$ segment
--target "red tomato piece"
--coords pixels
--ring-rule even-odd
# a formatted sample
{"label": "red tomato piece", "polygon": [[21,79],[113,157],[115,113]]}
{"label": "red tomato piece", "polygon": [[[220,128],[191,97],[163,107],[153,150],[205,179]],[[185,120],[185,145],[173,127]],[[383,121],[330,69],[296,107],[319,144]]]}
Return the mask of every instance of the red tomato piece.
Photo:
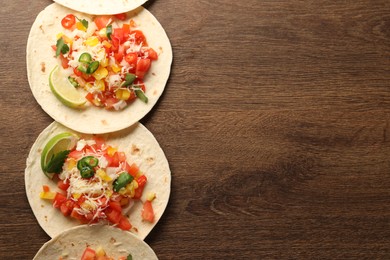
{"label": "red tomato piece", "polygon": [[150,69],[151,63],[150,59],[140,59],[137,64],[136,69],[136,74],[137,78],[143,79],[145,74],[146,74],[149,69]]}
{"label": "red tomato piece", "polygon": [[133,52],[129,53],[128,52],[125,56],[125,60],[132,68],[136,68],[137,64],[138,57],[137,53]]}
{"label": "red tomato piece", "polygon": [[109,25],[112,20],[112,17],[107,15],[100,15],[102,16],[97,16],[94,20],[94,22],[99,30],[103,29],[104,28],[108,25]]}
{"label": "red tomato piece", "polygon": [[133,30],[132,33],[134,34],[135,38],[135,42],[137,45],[141,45],[142,44],[143,46],[147,46],[147,42],[145,37],[142,31],[138,30]]}
{"label": "red tomato piece", "polygon": [[62,204],[61,203],[60,209],[63,215],[65,216],[69,216],[71,214],[75,204],[72,200],[69,199],[67,200]]}
{"label": "red tomato piece", "polygon": [[67,191],[68,187],[69,189],[70,184],[68,182],[61,180],[60,179],[57,183],[57,187],[64,191]]}
{"label": "red tomato piece", "polygon": [[155,215],[154,212],[151,201],[147,200],[146,200],[143,205],[142,213],[142,217],[144,221],[145,220],[149,222],[153,222],[154,220]]}
{"label": "red tomato piece", "polygon": [[131,31],[130,28],[130,24],[123,24],[122,28],[123,32],[124,38],[127,39]]}
{"label": "red tomato piece", "polygon": [[50,190],[49,186],[45,185],[42,186],[44,187],[42,187],[44,192],[49,192]]}
{"label": "red tomato piece", "polygon": [[62,26],[66,29],[71,29],[76,22],[76,19],[74,15],[73,14],[69,14],[65,16],[61,21]]}
{"label": "red tomato piece", "polygon": [[122,43],[124,40],[124,36],[123,29],[121,28],[115,28],[112,35],[111,36],[112,39],[113,37],[117,39],[120,42],[118,43]]}
{"label": "red tomato piece", "polygon": [[142,195],[143,191],[147,181],[147,179],[145,175],[140,176],[137,180],[138,186],[138,187],[139,188],[135,189],[135,194],[133,198],[136,199],[140,199]]}
{"label": "red tomato piece", "polygon": [[82,258],[81,256],[81,260],[95,260],[96,256],[96,252],[92,249],[89,247],[87,247],[83,253]]}
{"label": "red tomato piece", "polygon": [[100,149],[101,149],[104,144],[105,144],[105,140],[102,137],[98,136],[94,136],[93,139],[96,143],[94,146],[95,148]]}
{"label": "red tomato piece", "polygon": [[113,224],[118,224],[120,221],[122,217],[122,215],[120,211],[117,211],[110,208],[107,208],[105,211],[105,213],[107,217],[108,220]]}
{"label": "red tomato piece", "polygon": [[53,201],[53,207],[58,208],[67,200],[67,197],[61,193],[57,192]]}
{"label": "red tomato piece", "polygon": [[134,177],[136,177],[139,171],[139,170],[138,166],[134,163],[130,165],[126,162],[125,170],[131,175]]}
{"label": "red tomato piece", "polygon": [[156,60],[158,59],[158,55],[156,51],[154,49],[150,48],[149,48],[147,52],[148,52],[148,58],[152,60]]}
{"label": "red tomato piece", "polygon": [[119,201],[109,201],[109,203],[108,203],[110,208],[115,211],[117,211],[121,213],[122,209],[122,208]]}
{"label": "red tomato piece", "polygon": [[133,227],[132,226],[128,218],[124,216],[122,216],[117,226],[121,229],[124,230],[129,230]]}
{"label": "red tomato piece", "polygon": [[72,158],[76,160],[80,159],[83,155],[83,152],[81,151],[74,150],[72,151],[68,154],[68,158]]}
{"label": "red tomato piece", "polygon": [[68,59],[64,57],[62,53],[61,52],[59,56],[60,58],[62,67],[65,69],[69,68],[69,63],[68,65],[69,60]]}
{"label": "red tomato piece", "polygon": [[113,15],[118,19],[123,21],[126,20],[127,16],[126,13],[122,13],[118,14]]}

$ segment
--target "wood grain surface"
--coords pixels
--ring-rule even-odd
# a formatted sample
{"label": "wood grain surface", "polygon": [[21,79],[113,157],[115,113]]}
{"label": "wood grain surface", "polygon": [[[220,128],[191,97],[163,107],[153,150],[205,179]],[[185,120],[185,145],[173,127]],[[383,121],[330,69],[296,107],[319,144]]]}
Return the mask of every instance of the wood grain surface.
{"label": "wood grain surface", "polygon": [[[155,108],[141,121],[156,137],[167,156],[172,172],[172,187],[169,205],[161,220],[146,239],[160,259],[390,259],[390,2],[385,0],[307,1],[257,0],[235,1],[231,0],[197,1],[150,0],[144,6],[155,15],[166,30],[173,48],[174,58],[171,75],[164,93]],[[0,11],[1,152],[0,157],[0,259],[30,259],[49,238],[39,226],[28,204],[24,186],[24,170],[27,155],[38,134],[53,121],[40,107],[32,96],[27,79],[25,52],[29,30],[37,14],[52,2],[48,0],[22,1],[2,1]]]}

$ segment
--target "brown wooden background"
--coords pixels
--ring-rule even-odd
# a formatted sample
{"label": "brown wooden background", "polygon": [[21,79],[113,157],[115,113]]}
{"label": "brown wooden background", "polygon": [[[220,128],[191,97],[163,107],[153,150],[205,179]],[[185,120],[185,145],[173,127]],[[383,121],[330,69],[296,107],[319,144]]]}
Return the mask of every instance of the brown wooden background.
{"label": "brown wooden background", "polygon": [[[144,6],[158,18],[170,37],[174,53],[172,72],[166,90],[154,110],[142,121],[155,135],[167,155],[172,171],[172,191],[169,204],[162,220],[145,240],[162,259],[390,259],[390,2],[385,0],[310,1],[285,0],[235,0],[195,1],[151,0]],[[0,259],[31,259],[48,237],[38,225],[28,204],[24,189],[25,159],[36,137],[52,120],[36,103],[28,86],[25,62],[25,50],[29,30],[36,16],[51,0],[3,1],[0,8],[0,87],[1,91],[0,214]]]}

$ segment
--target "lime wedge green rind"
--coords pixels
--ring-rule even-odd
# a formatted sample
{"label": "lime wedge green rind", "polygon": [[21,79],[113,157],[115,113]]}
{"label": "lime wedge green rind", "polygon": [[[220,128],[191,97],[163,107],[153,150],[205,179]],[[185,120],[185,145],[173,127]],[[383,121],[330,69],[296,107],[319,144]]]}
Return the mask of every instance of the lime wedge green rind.
{"label": "lime wedge green rind", "polygon": [[54,175],[54,173],[50,173],[45,171],[47,164],[53,155],[61,151],[68,150],[74,148],[77,142],[78,138],[78,136],[74,134],[68,132],[64,132],[53,137],[48,141],[42,151],[41,156],[41,168],[47,177],[51,179]]}
{"label": "lime wedge green rind", "polygon": [[83,95],[69,82],[68,77],[62,74],[57,64],[57,66],[54,67],[49,76],[49,85],[51,90],[56,97],[65,105],[72,108],[82,108],[87,101]]}

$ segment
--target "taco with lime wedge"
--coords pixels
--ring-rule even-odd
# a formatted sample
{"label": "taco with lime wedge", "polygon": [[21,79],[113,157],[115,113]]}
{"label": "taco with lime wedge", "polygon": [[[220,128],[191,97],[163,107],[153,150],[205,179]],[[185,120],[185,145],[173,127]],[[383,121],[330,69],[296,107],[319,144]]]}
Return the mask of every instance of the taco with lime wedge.
{"label": "taco with lime wedge", "polygon": [[54,2],[74,10],[85,13],[98,15],[111,14],[116,14],[133,10],[145,3],[148,0],[89,0],[54,0]]}
{"label": "taco with lime wedge", "polygon": [[141,6],[130,12],[113,15],[89,15],[71,10],[58,4],[54,3],[44,9],[37,17],[31,29],[27,44],[27,67],[28,79],[33,95],[44,111],[48,113],[53,119],[70,128],[83,133],[106,133],[120,130],[130,126],[145,116],[154,106],[162,94],[169,76],[172,59],[172,49],[168,38],[163,28],[154,16]]}
{"label": "taco with lime wedge", "polygon": [[75,259],[80,260],[95,259],[118,260],[126,260],[149,259],[151,260],[158,259],[152,248],[142,240],[133,234],[108,226],[95,225],[89,226],[84,225],[69,229],[59,234],[44,244],[33,259],[36,260],[43,260],[52,259],[60,260]]}
{"label": "taco with lime wedge", "polygon": [[98,223],[113,226],[119,229],[133,233],[142,239],[146,237],[161,217],[167,205],[169,197],[171,176],[168,162],[162,150],[154,136],[141,124],[137,123],[127,129],[117,132],[101,135],[93,135],[76,132],[54,121],[38,137],[31,149],[26,162],[25,177],[25,185],[27,197],[32,210],[40,225],[48,235],[52,237],[69,228],[84,224],[90,225]]}

